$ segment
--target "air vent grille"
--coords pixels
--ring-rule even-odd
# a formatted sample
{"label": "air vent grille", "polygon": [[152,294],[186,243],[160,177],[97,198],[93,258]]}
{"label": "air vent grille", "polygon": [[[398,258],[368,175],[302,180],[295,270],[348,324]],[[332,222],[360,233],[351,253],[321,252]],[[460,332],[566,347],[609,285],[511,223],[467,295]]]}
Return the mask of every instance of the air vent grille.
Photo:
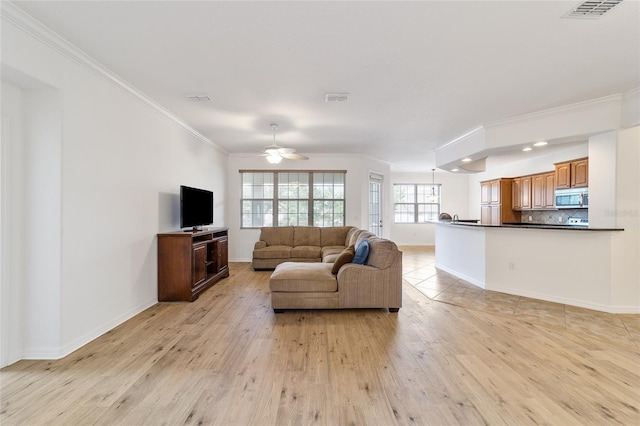
{"label": "air vent grille", "polygon": [[188,93],[184,96],[188,99],[192,101],[199,102],[207,102],[211,101],[211,99],[207,94],[203,93]]}
{"label": "air vent grille", "polygon": [[326,93],[325,96],[325,102],[344,102],[348,100],[349,94],[350,93]]}
{"label": "air vent grille", "polygon": [[603,16],[607,12],[623,1],[621,0],[614,0],[592,1],[588,0],[580,3],[564,15],[563,18],[590,19],[597,19]]}

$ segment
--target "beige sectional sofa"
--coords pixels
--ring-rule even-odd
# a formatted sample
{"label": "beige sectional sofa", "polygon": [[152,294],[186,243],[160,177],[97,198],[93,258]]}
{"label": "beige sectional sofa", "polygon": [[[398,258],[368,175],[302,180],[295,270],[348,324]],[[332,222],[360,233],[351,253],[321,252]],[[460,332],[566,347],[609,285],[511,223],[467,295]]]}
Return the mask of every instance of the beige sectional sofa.
{"label": "beige sectional sofa", "polygon": [[[287,309],[387,308],[392,312],[397,312],[402,305],[402,253],[392,241],[377,237],[371,233],[354,227],[347,226],[322,228],[314,227],[284,227],[262,228],[260,240],[255,245],[253,256],[253,269],[275,269],[270,278],[271,302],[275,313]],[[364,264],[347,263],[340,267],[336,274],[332,273],[335,260],[349,246],[357,247],[366,238],[369,243],[369,254]]]}
{"label": "beige sectional sofa", "polygon": [[286,227],[265,227],[261,228],[260,240],[254,244],[252,265],[254,270],[267,269],[273,269],[279,264],[285,262],[333,262],[346,247],[357,244],[362,239],[374,235],[367,231],[363,231],[355,227],[350,226],[336,227],[319,227],[290,226]]}

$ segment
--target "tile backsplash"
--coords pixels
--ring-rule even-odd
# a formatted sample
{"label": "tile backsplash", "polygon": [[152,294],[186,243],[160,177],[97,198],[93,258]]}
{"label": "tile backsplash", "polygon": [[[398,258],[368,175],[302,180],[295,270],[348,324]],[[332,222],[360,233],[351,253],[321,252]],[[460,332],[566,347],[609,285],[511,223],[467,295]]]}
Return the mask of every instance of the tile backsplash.
{"label": "tile backsplash", "polygon": [[516,219],[520,213],[520,222],[525,223],[554,224],[564,224],[568,218],[584,218],[588,219],[588,209],[564,209],[560,210],[535,210],[516,212]]}

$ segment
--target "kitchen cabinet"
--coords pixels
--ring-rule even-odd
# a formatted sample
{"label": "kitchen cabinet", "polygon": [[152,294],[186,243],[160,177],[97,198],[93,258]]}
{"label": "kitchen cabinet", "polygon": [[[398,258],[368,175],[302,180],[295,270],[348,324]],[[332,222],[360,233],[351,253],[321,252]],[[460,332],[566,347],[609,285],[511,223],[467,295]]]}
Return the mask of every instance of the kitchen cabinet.
{"label": "kitchen cabinet", "polygon": [[532,177],[530,176],[526,176],[521,178],[521,209],[525,210],[526,209],[531,209],[532,205],[531,201],[531,197]]}
{"label": "kitchen cabinet", "polygon": [[512,206],[513,210],[522,210],[521,187],[521,178],[517,178],[513,178],[512,183]]}
{"label": "kitchen cabinet", "polygon": [[522,210],[527,210],[531,209],[531,194],[532,176],[524,176],[522,177],[518,177],[513,179],[512,190],[512,208],[517,211]]}
{"label": "kitchen cabinet", "polygon": [[532,208],[537,209],[544,208],[545,200],[545,179],[544,175],[533,175],[532,178]]}
{"label": "kitchen cabinet", "polygon": [[513,178],[512,191],[512,208],[516,211],[554,209],[555,173],[551,171],[534,175]]}
{"label": "kitchen cabinet", "polygon": [[512,209],[512,200],[513,194],[512,183],[512,179],[502,178],[481,182],[481,223],[487,225],[500,225],[506,222],[516,222],[515,215]]}
{"label": "kitchen cabinet", "polygon": [[584,158],[555,164],[555,188],[560,189],[584,187],[588,187],[588,158]]}
{"label": "kitchen cabinet", "polygon": [[554,208],[555,178],[555,172],[550,172],[532,176],[532,209],[537,210]]}
{"label": "kitchen cabinet", "polygon": [[588,187],[588,159],[583,159],[581,160],[573,161],[571,164],[571,187]]}
{"label": "kitchen cabinet", "polygon": [[544,193],[544,203],[543,207],[547,209],[551,209],[555,208],[555,172],[550,172],[543,175],[544,177],[545,192]]}

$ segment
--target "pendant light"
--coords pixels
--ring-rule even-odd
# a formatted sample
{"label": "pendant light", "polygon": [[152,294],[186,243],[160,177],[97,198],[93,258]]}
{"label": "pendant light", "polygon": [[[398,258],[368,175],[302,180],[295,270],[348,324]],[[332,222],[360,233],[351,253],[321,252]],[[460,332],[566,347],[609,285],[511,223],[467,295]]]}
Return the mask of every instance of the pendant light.
{"label": "pendant light", "polygon": [[432,184],[431,193],[432,197],[435,197],[436,193],[435,188],[435,168],[432,168]]}

